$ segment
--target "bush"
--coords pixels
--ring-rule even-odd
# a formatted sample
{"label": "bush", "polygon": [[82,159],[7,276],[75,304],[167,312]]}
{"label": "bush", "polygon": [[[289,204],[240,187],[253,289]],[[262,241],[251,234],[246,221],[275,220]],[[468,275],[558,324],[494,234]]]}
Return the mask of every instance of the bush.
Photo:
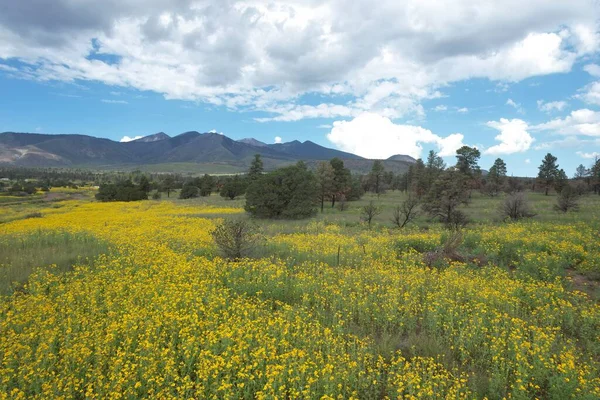
{"label": "bush", "polygon": [[182,188],[182,189],[179,196],[180,199],[185,199],[196,198],[200,196],[200,189],[192,184],[186,183]]}
{"label": "bush", "polygon": [[361,220],[365,222],[367,222],[369,229],[371,228],[371,224],[373,219],[378,215],[381,213],[381,208],[375,205],[373,201],[370,201],[368,205],[363,206],[361,210]]}
{"label": "bush", "polygon": [[556,211],[560,211],[565,213],[569,211],[577,211],[579,207],[579,196],[575,190],[570,185],[566,185],[562,190],[557,200],[557,204],[553,207]]}
{"label": "bush", "polygon": [[234,261],[251,256],[257,245],[258,239],[258,235],[256,232],[256,227],[248,222],[243,220],[224,220],[222,223],[218,224],[211,234],[223,257]]}
{"label": "bush", "polygon": [[158,191],[157,191],[152,195],[152,199],[155,200],[160,200],[162,196],[160,192]]}
{"label": "bush", "polygon": [[502,204],[500,210],[501,217],[504,219],[519,220],[525,218],[529,218],[537,215],[531,211],[525,194],[521,192],[518,192],[508,196]]}
{"label": "bush", "polygon": [[104,202],[115,201],[122,201],[127,202],[129,201],[148,200],[148,194],[135,185],[130,181],[124,181],[114,184],[104,184],[100,185],[98,193],[95,195],[96,199]]}
{"label": "bush", "polygon": [[394,209],[392,221],[398,228],[402,228],[415,219],[418,215],[418,209],[419,201],[417,197],[411,193],[409,193],[408,198],[399,205]]}

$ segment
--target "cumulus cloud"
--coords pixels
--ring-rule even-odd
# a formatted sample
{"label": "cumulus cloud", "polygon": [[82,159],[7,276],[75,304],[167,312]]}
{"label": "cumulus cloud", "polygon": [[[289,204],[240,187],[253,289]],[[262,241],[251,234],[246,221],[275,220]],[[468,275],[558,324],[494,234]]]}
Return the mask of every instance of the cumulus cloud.
{"label": "cumulus cloud", "polygon": [[134,136],[136,137],[123,136],[120,140],[120,142],[129,142],[135,140],[140,139],[144,136]]}
{"label": "cumulus cloud", "polygon": [[537,103],[538,109],[543,112],[550,113],[554,111],[561,111],[567,107],[568,103],[564,101],[562,101],[544,102],[543,100],[538,100]]}
{"label": "cumulus cloud", "polygon": [[484,151],[484,154],[496,155],[503,154],[510,154],[527,151],[531,146],[535,139],[527,132],[528,124],[524,121],[520,119],[515,119],[509,120],[501,117],[500,121],[488,121],[486,125],[501,132],[494,139],[500,142],[500,143],[489,148]]}
{"label": "cumulus cloud", "polygon": [[596,152],[590,152],[590,153],[578,151],[577,150],[576,154],[583,158],[588,159],[593,159],[600,158],[600,153]]}
{"label": "cumulus cloud", "polygon": [[421,145],[426,143],[435,144],[439,150],[440,155],[445,156],[454,155],[457,149],[464,145],[463,142],[464,136],[459,133],[452,134],[446,137],[441,137],[424,128],[418,126],[398,124],[393,123],[389,118],[373,113],[365,112],[349,121],[334,121],[332,131],[327,135],[327,139],[339,149],[368,158],[379,159],[384,159],[396,154],[405,154],[419,159],[423,149]]}
{"label": "cumulus cloud", "polygon": [[444,111],[446,111],[448,109],[446,105],[439,105],[433,108],[433,110],[437,112]]}
{"label": "cumulus cloud", "polygon": [[583,69],[591,75],[595,77],[600,77],[600,65],[594,64],[589,64],[585,66],[584,67]]}
{"label": "cumulus cloud", "polygon": [[531,127],[532,130],[547,131],[568,136],[579,136],[600,137],[600,112],[587,109],[580,109],[571,112],[570,115],[563,118],[557,118],[541,124]]}
{"label": "cumulus cloud", "polygon": [[586,86],[582,89],[580,94],[576,95],[575,97],[589,104],[600,105],[600,81],[596,81]]}
{"label": "cumulus cloud", "polygon": [[[271,3],[259,0],[203,1],[121,0],[91,1],[56,0],[51,2],[37,2],[33,12],[30,1],[14,1],[0,8],[0,60],[11,60],[11,66],[0,64],[0,69],[14,76],[45,81],[96,81],[118,87],[161,93],[168,99],[199,101],[236,110],[254,110],[270,113],[266,120],[293,121],[305,118],[355,117],[368,110],[392,118],[407,116],[424,117],[422,101],[441,96],[440,89],[450,83],[472,78],[489,78],[501,87],[529,77],[569,71],[575,63],[598,50],[597,24],[599,9],[590,0],[557,1],[481,0],[405,1],[383,0],[374,8],[368,0],[357,0],[352,7],[340,0],[327,0],[322,2],[287,0]],[[316,93],[328,97],[323,106],[304,106],[300,99],[306,93]],[[13,59],[19,67],[12,66]]]}
{"label": "cumulus cloud", "polygon": [[274,139],[274,143],[279,144],[277,143],[282,143],[282,138],[278,136],[277,135]]}

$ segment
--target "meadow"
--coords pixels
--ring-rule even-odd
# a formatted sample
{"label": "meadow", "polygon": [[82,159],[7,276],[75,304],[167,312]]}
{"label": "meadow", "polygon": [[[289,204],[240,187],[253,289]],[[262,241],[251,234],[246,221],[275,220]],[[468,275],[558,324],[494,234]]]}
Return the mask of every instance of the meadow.
{"label": "meadow", "polygon": [[[356,399],[386,398],[469,399],[600,399],[600,313],[598,285],[600,274],[600,195],[583,197],[580,212],[563,214],[551,210],[556,197],[529,193],[536,218],[511,224],[500,220],[497,211],[502,199],[475,195],[466,210],[472,221],[460,236],[460,261],[441,258],[432,263],[425,255],[439,252],[453,235],[423,215],[407,228],[395,229],[390,221],[393,208],[405,195],[394,191],[378,197],[367,195],[344,212],[329,208],[312,219],[299,221],[254,221],[262,238],[253,257],[235,263],[222,258],[209,233],[223,218],[246,218],[242,200],[228,201],[216,196],[183,201],[167,199],[127,203],[101,203],[90,200],[88,191],[56,201],[0,205],[0,395],[2,399],[91,398],[281,399],[285,398]],[[372,200],[383,207],[371,230],[359,221],[359,208]]]}

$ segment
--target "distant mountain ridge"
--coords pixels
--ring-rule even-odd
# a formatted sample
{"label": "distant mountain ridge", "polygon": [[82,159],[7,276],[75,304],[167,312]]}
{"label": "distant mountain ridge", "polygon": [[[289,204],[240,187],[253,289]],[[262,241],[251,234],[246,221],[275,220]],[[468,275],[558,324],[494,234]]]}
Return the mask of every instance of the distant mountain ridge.
{"label": "distant mountain ridge", "polygon": [[[268,169],[302,160],[310,161],[327,160],[336,157],[350,161],[361,171],[373,162],[356,155],[322,146],[310,141],[301,142],[296,140],[287,143],[267,144],[252,138],[234,140],[224,135],[212,132],[202,133],[195,131],[188,131],[173,137],[161,132],[127,142],[119,142],[108,139],[83,135],[61,134],[53,135],[49,134],[5,132],[0,134],[0,164],[33,167],[110,167],[161,164],[186,163],[208,163],[246,168],[256,153],[261,155]],[[411,160],[399,160],[383,161],[393,170],[407,169]],[[397,157],[407,157],[413,160],[410,156],[393,156]]]}

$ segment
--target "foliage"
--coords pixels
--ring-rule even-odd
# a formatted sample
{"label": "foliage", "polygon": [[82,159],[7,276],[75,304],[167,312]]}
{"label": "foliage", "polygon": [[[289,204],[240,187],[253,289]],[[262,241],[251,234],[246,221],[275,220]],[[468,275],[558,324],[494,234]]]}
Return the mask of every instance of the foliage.
{"label": "foliage", "polygon": [[115,201],[122,201],[127,202],[131,201],[148,200],[148,193],[142,190],[138,185],[134,185],[130,180],[126,180],[113,184],[106,184],[100,185],[98,192],[95,196],[97,200],[104,202]]}
{"label": "foliage", "polygon": [[556,165],[557,158],[550,153],[548,153],[542,161],[542,164],[538,167],[539,171],[538,176],[538,180],[544,185],[545,189],[545,194],[548,195],[549,188],[555,183],[558,177],[559,173],[559,167],[557,163]]}
{"label": "foliage", "polygon": [[466,190],[466,180],[465,175],[456,170],[448,170],[443,173],[434,183],[431,189],[423,202],[422,209],[432,217],[450,226],[460,226],[467,222],[464,214],[458,210],[458,207],[468,201],[468,190]]}
{"label": "foliage", "polygon": [[250,182],[257,180],[263,173],[264,169],[264,168],[262,159],[260,154],[255,154],[254,158],[251,163],[247,176]]}
{"label": "foliage", "polygon": [[481,155],[480,151],[476,147],[463,146],[457,150],[456,153],[457,162],[456,167],[461,173],[467,176],[472,177],[480,173],[480,168],[478,165],[478,161]]}
{"label": "foliage", "polygon": [[239,175],[234,175],[233,177],[228,179],[223,185],[220,191],[220,196],[228,199],[233,200],[237,197],[245,193],[247,184]]}
{"label": "foliage", "polygon": [[295,165],[278,169],[272,172],[263,175],[259,178],[251,182],[247,190],[245,210],[254,216],[264,218],[287,218],[292,219],[308,217],[316,213],[315,204],[317,197],[317,190],[316,181],[313,173],[309,171],[304,163],[300,162]]}
{"label": "foliage", "polygon": [[344,162],[337,157],[329,160],[334,172],[333,193],[331,197],[332,202],[331,205],[333,208],[337,199],[341,197],[341,195],[346,195],[346,200],[354,200],[354,196],[357,199],[361,197],[363,192],[362,187],[357,191],[355,185],[356,183],[352,177],[349,169],[344,166]]}
{"label": "foliage", "polygon": [[525,218],[530,218],[537,215],[530,210],[529,203],[524,193],[518,192],[508,196],[501,205],[500,212],[501,217],[504,219],[508,218],[514,221],[519,220]]}
{"label": "foliage", "polygon": [[[316,177],[318,192],[318,197],[320,204],[321,212],[323,212],[325,200],[331,198],[336,195],[340,195],[336,190],[335,174],[335,170],[329,162],[322,161],[317,164],[316,173]],[[340,193],[343,195],[343,192]]]}
{"label": "foliage", "polygon": [[384,181],[384,172],[385,172],[383,164],[381,160],[375,160],[373,163],[372,168],[370,172],[368,177],[369,185],[371,191],[379,196],[380,194],[384,192],[385,188]]}
{"label": "foliage", "polygon": [[255,250],[257,244],[258,238],[256,231],[256,227],[247,221],[239,219],[226,219],[220,223],[211,231],[211,235],[217,246],[224,257],[231,260],[237,261],[251,256]]}
{"label": "foliage", "polygon": [[492,166],[489,171],[487,177],[490,182],[498,186],[498,187],[502,185],[507,174],[507,169],[506,164],[501,158],[497,158]]}
{"label": "foliage", "polygon": [[188,182],[183,185],[183,186],[179,194],[179,198],[181,199],[185,199],[196,198],[200,196],[200,189],[193,183],[195,182]]}

